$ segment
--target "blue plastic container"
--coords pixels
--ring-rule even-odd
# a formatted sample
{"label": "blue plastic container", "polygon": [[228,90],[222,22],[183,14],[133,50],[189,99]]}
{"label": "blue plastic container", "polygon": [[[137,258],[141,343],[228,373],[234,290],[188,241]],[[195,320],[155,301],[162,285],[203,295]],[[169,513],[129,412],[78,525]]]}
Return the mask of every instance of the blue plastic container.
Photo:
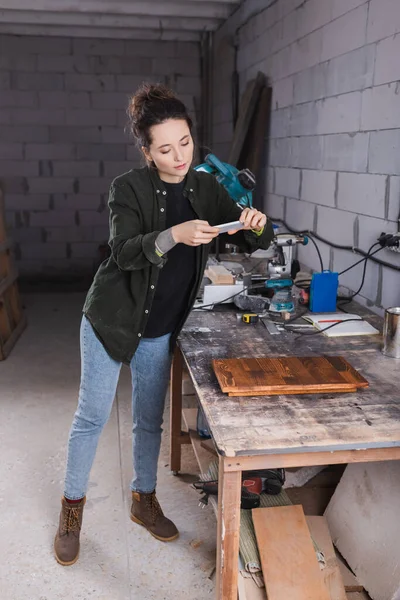
{"label": "blue plastic container", "polygon": [[310,289],[310,300],[309,307],[311,312],[336,312],[338,282],[338,273],[325,270],[320,273],[314,273],[312,277]]}

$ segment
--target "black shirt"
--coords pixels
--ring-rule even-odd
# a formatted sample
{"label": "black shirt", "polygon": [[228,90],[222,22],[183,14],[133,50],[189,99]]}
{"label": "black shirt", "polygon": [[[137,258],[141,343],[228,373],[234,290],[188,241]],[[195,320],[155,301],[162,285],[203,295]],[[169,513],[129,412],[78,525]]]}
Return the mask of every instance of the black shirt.
{"label": "black shirt", "polygon": [[[179,243],[170,250],[167,254],[168,259],[160,273],[150,314],[143,336],[149,338],[159,337],[174,331],[179,324],[186,311],[189,300],[190,292],[194,284],[196,269],[196,247],[194,247]],[[190,200],[183,195],[185,180],[177,184],[163,182],[167,193],[166,208],[166,230],[178,224],[198,218],[191,205]]]}
{"label": "black shirt", "polygon": [[[86,298],[83,311],[91,323],[97,336],[110,356],[115,360],[129,365],[143,336],[149,315],[146,311],[151,309],[159,277],[167,262],[167,258],[158,256],[156,252],[155,243],[160,231],[165,230],[167,201],[165,185],[155,169],[146,168],[134,169],[116,178],[111,184],[108,202],[110,214],[110,231],[109,244],[112,255],[100,265]],[[242,211],[231,198],[223,186],[218,183],[214,175],[204,172],[199,172],[191,168],[187,175],[184,192],[193,207],[198,219],[208,221],[211,225],[238,220]],[[184,323],[189,314],[206,265],[210,246],[202,244],[196,248],[196,275],[189,302],[179,324],[172,333],[170,347],[172,351]],[[267,249],[274,234],[269,219],[263,233],[259,237],[250,231],[241,231],[237,234],[242,236],[241,245],[250,254],[259,248]]]}

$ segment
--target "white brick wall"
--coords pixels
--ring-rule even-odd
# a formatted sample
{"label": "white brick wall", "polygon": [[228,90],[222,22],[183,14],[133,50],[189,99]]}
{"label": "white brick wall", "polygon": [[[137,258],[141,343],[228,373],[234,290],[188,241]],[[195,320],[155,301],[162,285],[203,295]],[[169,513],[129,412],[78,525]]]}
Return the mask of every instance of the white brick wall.
{"label": "white brick wall", "polygon": [[396,0],[371,0],[369,8],[368,28],[367,35],[367,42],[373,42],[378,41],[400,32],[400,3]]}
{"label": "white brick wall", "polygon": [[362,95],[362,107],[361,130],[396,129],[400,129],[400,100],[399,96],[400,86],[400,82],[379,86],[365,90]]}
{"label": "white brick wall", "polygon": [[350,134],[345,134],[331,135],[324,137],[324,149],[323,168],[327,170],[365,172],[367,171],[368,161],[369,133],[352,133]]}
{"label": "white brick wall", "polygon": [[275,168],[275,192],[276,194],[292,198],[299,198],[300,184],[300,179],[301,171],[297,169]]}
{"label": "white brick wall", "polygon": [[379,42],[376,47],[376,58],[375,67],[374,84],[377,85],[388,83],[400,80],[400,63],[399,59],[400,53],[400,33],[392,37],[387,38]]}
{"label": "white brick wall", "polygon": [[[216,35],[216,46],[237,32],[239,81],[241,92],[259,69],[265,73],[272,87],[272,108],[268,160],[269,173],[265,204],[267,211],[275,217],[285,218],[293,228],[317,228],[318,234],[337,243],[350,246],[357,245],[366,250],[383,230],[396,230],[400,209],[400,0],[279,0],[257,13],[241,27],[237,17],[228,21]],[[389,303],[399,303],[398,272],[376,264],[370,264],[362,294],[364,303],[374,304],[377,312]],[[221,104],[230,107],[231,80],[228,76],[234,68],[226,62],[216,60],[214,81],[221,82],[216,91],[221,112]],[[335,250],[321,243],[325,266],[332,262],[334,267],[340,270],[355,262],[357,258],[352,252]],[[353,290],[357,289],[362,273],[362,266],[342,276],[341,283]],[[299,250],[300,261],[311,268],[320,268],[310,246]],[[400,267],[400,255],[382,251],[381,259]]]}
{"label": "white brick wall", "polygon": [[383,219],[385,216],[385,196],[388,176],[379,175],[348,173],[340,173],[338,181],[338,208],[350,211],[360,215],[366,215],[375,216]]}
{"label": "white brick wall", "polygon": [[336,188],[337,176],[335,172],[329,172],[314,170],[303,170],[302,173],[301,199],[305,201],[333,207],[335,203]]}
{"label": "white brick wall", "polygon": [[295,199],[287,198],[286,201],[286,221],[294,230],[309,230],[313,228],[314,217],[316,208],[314,204],[301,202]]}
{"label": "white brick wall", "polygon": [[324,27],[322,33],[323,42],[320,60],[323,61],[331,59],[335,57],[351,51],[364,45],[366,41],[366,28],[368,12],[368,6],[365,4],[333,21]]}
{"label": "white brick wall", "polygon": [[373,132],[370,134],[369,171],[373,173],[386,173],[395,175],[400,174],[400,129],[390,130]]}
{"label": "white brick wall", "polygon": [[[200,62],[199,45],[194,43],[55,38],[47,37],[0,35],[0,183],[5,189],[7,220],[13,227],[11,234],[17,245],[20,272],[27,277],[62,277],[77,272],[91,275],[99,259],[97,246],[108,239],[108,211],[104,210],[111,181],[114,177],[140,164],[140,155],[124,131],[127,117],[125,113],[128,97],[143,80],[158,81],[175,81],[175,89],[192,112],[195,98],[199,106],[200,82]],[[230,131],[224,137],[229,139]]]}

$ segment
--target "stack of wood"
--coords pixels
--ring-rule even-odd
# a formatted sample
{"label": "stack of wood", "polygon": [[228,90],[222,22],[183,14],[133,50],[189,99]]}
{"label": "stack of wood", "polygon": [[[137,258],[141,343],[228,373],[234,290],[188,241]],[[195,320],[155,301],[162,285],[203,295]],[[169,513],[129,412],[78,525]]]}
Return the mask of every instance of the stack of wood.
{"label": "stack of wood", "polygon": [[235,283],[234,278],[231,272],[222,265],[211,265],[205,270],[205,275],[211,280],[213,284],[226,285],[232,285]]}
{"label": "stack of wood", "polygon": [[4,198],[3,193],[0,189],[0,360],[4,360],[8,355],[27,324],[22,308],[19,295],[17,279],[18,275],[11,249],[11,244],[6,234],[4,203]]}
{"label": "stack of wood", "polygon": [[[266,151],[266,141],[269,134],[269,127],[271,111],[272,89],[268,84],[266,76],[262,72],[258,72],[256,78],[248,82],[240,102],[238,117],[235,127],[228,163],[235,166],[240,170],[246,168],[253,173],[258,181],[261,175],[264,155]],[[254,204],[257,208],[257,202],[262,199],[254,198]]]}
{"label": "stack of wood", "polygon": [[[334,549],[326,519],[322,516],[305,516],[301,505],[253,509],[253,519],[262,565],[265,584],[265,589],[255,591],[255,587],[239,577],[239,598],[245,600],[269,598],[267,600],[286,600],[290,598],[298,600],[365,600],[369,597],[362,593],[363,588],[346,566]],[[325,565],[318,562],[313,541],[324,554]]]}

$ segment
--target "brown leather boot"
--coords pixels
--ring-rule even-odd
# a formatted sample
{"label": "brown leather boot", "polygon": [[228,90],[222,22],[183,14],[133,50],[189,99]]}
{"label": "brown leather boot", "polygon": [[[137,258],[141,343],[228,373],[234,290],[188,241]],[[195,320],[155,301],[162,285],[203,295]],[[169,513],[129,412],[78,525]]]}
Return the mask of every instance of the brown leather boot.
{"label": "brown leather boot", "polygon": [[179,532],[173,522],[164,516],[163,512],[154,492],[145,494],[145,493],[132,492],[131,520],[143,526],[157,539],[166,542],[175,540],[179,536]]}
{"label": "brown leather boot", "polygon": [[83,510],[86,500],[86,496],[78,503],[68,503],[64,496],[61,499],[62,506],[60,515],[59,526],[54,543],[55,557],[58,563],[64,566],[69,566],[73,564],[78,560],[80,544],[79,540],[82,523],[83,514]]}

